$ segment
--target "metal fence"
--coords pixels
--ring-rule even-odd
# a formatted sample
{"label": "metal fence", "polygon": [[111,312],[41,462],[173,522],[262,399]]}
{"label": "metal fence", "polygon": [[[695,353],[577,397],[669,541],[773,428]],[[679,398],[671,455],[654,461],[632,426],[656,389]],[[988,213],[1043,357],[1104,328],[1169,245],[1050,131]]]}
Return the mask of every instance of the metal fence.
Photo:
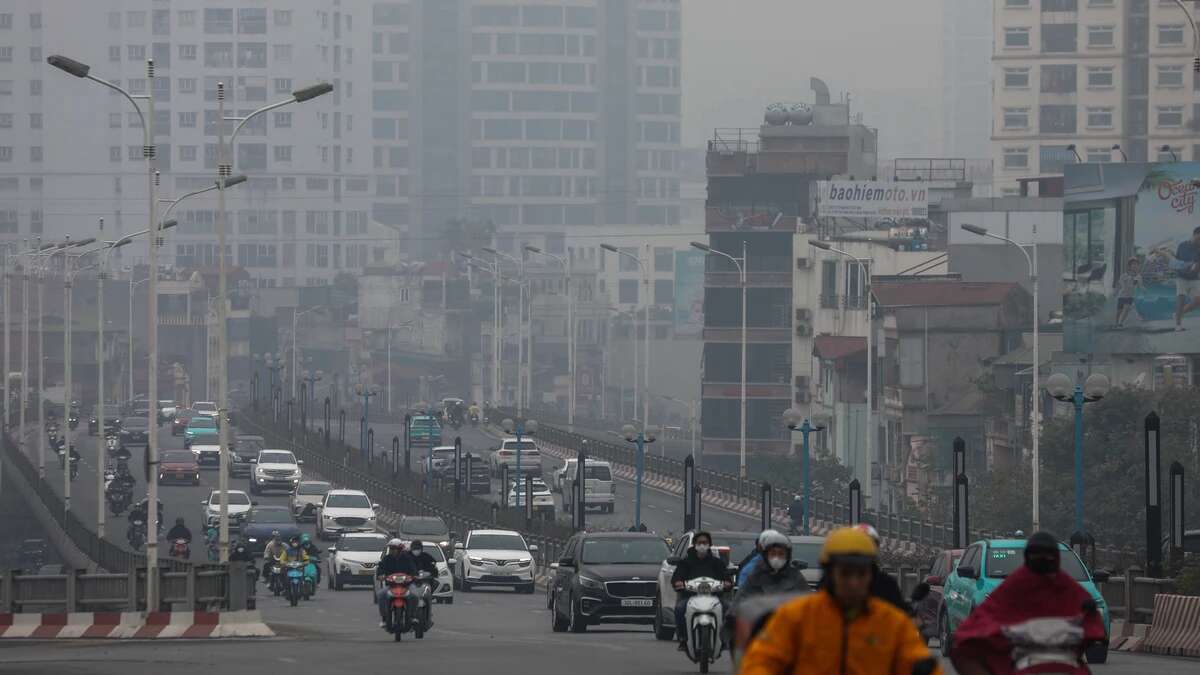
{"label": "metal fence", "polygon": [[[47,612],[145,611],[146,568],[133,568],[125,573],[85,572],[81,570],[68,570],[60,574],[25,574],[18,570],[0,571],[0,612]],[[159,568],[161,609],[173,607],[188,610],[244,609],[253,608],[254,568],[245,564],[233,563],[227,567],[223,565],[191,565],[181,571]],[[243,575],[246,583],[236,583],[235,575]]]}

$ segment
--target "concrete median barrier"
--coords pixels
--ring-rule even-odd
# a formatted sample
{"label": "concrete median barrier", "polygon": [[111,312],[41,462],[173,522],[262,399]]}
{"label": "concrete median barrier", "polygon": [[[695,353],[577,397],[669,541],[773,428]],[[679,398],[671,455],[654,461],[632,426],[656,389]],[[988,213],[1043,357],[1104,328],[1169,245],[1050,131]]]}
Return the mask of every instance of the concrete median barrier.
{"label": "concrete median barrier", "polygon": [[1200,657],[1200,597],[1165,594],[1155,595],[1153,620],[1144,637],[1136,647],[1136,651],[1173,656]]}
{"label": "concrete median barrier", "polygon": [[32,640],[55,639],[194,639],[274,637],[274,633],[265,623],[257,610],[227,612],[153,612],[145,614],[136,612],[96,612],[28,614],[0,614],[0,639],[21,639]]}

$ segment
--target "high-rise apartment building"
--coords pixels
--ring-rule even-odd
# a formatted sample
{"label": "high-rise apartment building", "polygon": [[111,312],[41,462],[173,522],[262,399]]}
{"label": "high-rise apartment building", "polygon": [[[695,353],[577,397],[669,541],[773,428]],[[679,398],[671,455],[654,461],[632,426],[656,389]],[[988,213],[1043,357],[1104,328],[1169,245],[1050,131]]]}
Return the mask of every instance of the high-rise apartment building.
{"label": "high-rise apartment building", "polygon": [[[671,224],[679,221],[678,155],[680,144],[680,2],[676,0],[415,0],[371,3],[371,129],[375,175],[373,219],[410,236],[415,249],[434,250],[445,247],[439,235],[446,221],[459,218],[492,223],[499,229],[515,235],[561,234],[565,227],[611,224]],[[550,251],[562,254],[562,240],[547,242]]]}
{"label": "high-rise apartment building", "polygon": [[989,147],[991,110],[990,105],[992,34],[992,7],[995,0],[943,0],[942,93],[941,139],[943,156],[979,159],[991,156]]}
{"label": "high-rise apartment building", "polygon": [[[1196,144],[1200,106],[1197,96],[1199,77],[1192,69],[1194,39],[1186,14],[1175,0],[995,0],[994,18],[992,155],[995,163],[998,188],[1004,193],[1015,193],[1017,178],[1062,173],[1063,164],[1080,160],[1089,162],[1200,159],[1200,144]],[[1195,13],[1195,2],[1183,3]]]}
{"label": "high-rise apartment building", "polygon": [[[289,97],[294,89],[322,81],[335,84],[333,93],[303,104],[293,104],[254,119],[238,137],[233,172],[248,174],[250,181],[229,191],[229,261],[246,269],[258,285],[318,285],[330,282],[339,271],[353,271],[384,255],[379,243],[389,239],[368,230],[371,159],[368,154],[369,118],[355,109],[366,109],[369,22],[354,12],[361,3],[317,0],[207,2],[203,0],[44,0],[0,0],[0,203],[0,235],[10,239],[95,236],[98,219],[104,218],[106,239],[147,228],[146,165],[142,155],[143,131],[137,114],[122,96],[46,65],[46,57],[56,52],[90,64],[94,76],[112,81],[136,95],[147,94],[146,60],[154,59],[155,135],[161,179],[159,197],[167,200],[212,184],[216,176],[218,119],[217,83],[226,86],[226,115],[236,116]],[[160,253],[160,264],[202,268],[217,263],[215,195],[206,195],[185,202],[171,215],[180,221]],[[141,244],[125,252],[126,262],[144,257]]]}

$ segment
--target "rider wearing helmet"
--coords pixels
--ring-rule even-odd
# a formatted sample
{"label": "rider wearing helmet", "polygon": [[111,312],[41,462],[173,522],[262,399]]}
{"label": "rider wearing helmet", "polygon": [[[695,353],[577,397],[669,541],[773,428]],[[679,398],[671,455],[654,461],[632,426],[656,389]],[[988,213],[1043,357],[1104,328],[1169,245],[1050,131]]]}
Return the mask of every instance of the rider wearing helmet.
{"label": "rider wearing helmet", "polygon": [[[880,569],[877,564],[871,588],[871,594],[892,604],[902,611],[911,614],[911,607],[905,598],[898,582],[893,576]],[[875,528],[867,523],[859,523],[856,528],[868,535],[873,541],[877,548],[881,545],[880,536]]]}
{"label": "rider wearing helmet", "polygon": [[[312,543],[310,535],[305,533],[300,536],[300,547],[311,559],[318,560],[322,550]],[[319,584],[321,580],[321,567],[318,563],[316,566],[316,582]]]}
{"label": "rider wearing helmet", "polygon": [[800,530],[804,513],[804,507],[801,494],[795,494],[792,503],[789,505],[788,512],[793,532],[797,532]]}
{"label": "rider wearing helmet", "polygon": [[189,543],[192,541],[192,535],[190,531],[185,525],[184,518],[180,517],[175,520],[175,525],[167,532],[167,540],[175,540],[182,539]]}
{"label": "rider wearing helmet", "polygon": [[279,530],[273,530],[271,534],[271,539],[265,546],[263,552],[264,563],[263,566],[263,579],[269,582],[270,578],[269,572],[271,563],[278,558],[283,553],[284,547]]}
{"label": "rider wearing helmet", "polygon": [[301,539],[299,535],[292,535],[289,539],[287,544],[279,557],[279,562],[284,563],[293,561],[306,562],[310,561],[307,553],[303,548],[301,544]]}
{"label": "rider wearing helmet", "polygon": [[[725,561],[712,548],[712,537],[709,532],[699,531],[692,537],[692,544],[673,572],[671,582],[677,593],[677,600],[675,608],[675,622],[680,651],[686,651],[687,631],[685,624],[686,607],[689,595],[685,590],[686,582],[696,578],[707,577],[723,582],[723,589],[728,589],[732,584]],[[722,599],[723,607],[726,602]]]}
{"label": "rider wearing helmet", "polygon": [[[376,581],[381,581],[391,574],[402,573],[410,575],[416,575],[417,571],[413,557],[405,551],[404,543],[396,537],[388,541],[386,550],[376,567]],[[377,593],[377,602],[381,620],[380,627],[386,627],[387,623],[388,597],[387,586],[381,584]]]}
{"label": "rider wearing helmet", "polygon": [[770,538],[782,534],[773,529],[767,529],[762,532],[756,540],[754,550],[738,565],[737,586],[741,587],[749,577],[760,565],[762,561],[764,552],[764,538]]}
{"label": "rider wearing helmet", "polygon": [[827,535],[820,557],[827,582],[820,591],[790,601],[777,610],[760,635],[751,644],[742,662],[740,673],[744,675],[774,675],[839,672],[848,675],[926,673],[930,675],[941,672],[909,617],[889,604],[871,595],[870,584],[877,568],[878,549],[873,540],[863,531],[853,528],[842,528]]}
{"label": "rider wearing helmet", "polygon": [[739,587],[735,602],[739,602],[753,595],[808,592],[809,586],[801,572],[801,568],[792,564],[792,545],[787,536],[775,530],[766,530],[759,538],[759,543],[762,548],[762,560],[755,570]]}

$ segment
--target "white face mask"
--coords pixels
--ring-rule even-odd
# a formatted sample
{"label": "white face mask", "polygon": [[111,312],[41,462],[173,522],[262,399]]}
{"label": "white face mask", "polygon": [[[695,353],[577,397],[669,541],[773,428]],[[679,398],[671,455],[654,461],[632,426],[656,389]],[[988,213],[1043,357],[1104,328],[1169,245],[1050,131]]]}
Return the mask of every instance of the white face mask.
{"label": "white face mask", "polygon": [[787,561],[786,557],[768,557],[767,561],[769,565],[772,569],[777,571],[781,569],[786,565]]}
{"label": "white face mask", "polygon": [[698,555],[702,556],[706,555],[709,551],[710,545],[706,543],[700,543],[695,545],[695,549]]}

